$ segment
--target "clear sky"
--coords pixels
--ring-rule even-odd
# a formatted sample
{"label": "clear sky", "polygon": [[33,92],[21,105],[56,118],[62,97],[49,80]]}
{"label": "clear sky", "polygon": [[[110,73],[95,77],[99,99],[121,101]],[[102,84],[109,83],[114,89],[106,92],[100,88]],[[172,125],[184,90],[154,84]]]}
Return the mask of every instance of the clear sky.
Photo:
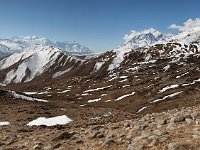
{"label": "clear sky", "polygon": [[87,46],[95,51],[105,50],[109,50],[121,44],[123,40],[124,35],[130,32],[130,30],[139,30],[152,27],[164,32],[168,32],[168,26],[173,23],[180,24],[190,18],[194,19],[195,18],[200,17],[200,0],[0,0],[0,37],[9,37],[21,35],[23,36],[32,35],[46,37],[55,41],[63,41],[65,40],[70,41],[75,40]]}

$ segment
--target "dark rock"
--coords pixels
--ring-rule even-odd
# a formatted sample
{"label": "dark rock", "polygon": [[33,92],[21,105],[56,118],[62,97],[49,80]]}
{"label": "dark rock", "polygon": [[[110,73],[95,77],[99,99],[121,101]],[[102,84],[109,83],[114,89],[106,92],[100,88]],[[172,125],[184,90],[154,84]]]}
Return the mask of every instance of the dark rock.
{"label": "dark rock", "polygon": [[167,120],[165,119],[162,119],[158,120],[158,122],[159,125],[163,125],[167,124]]}
{"label": "dark rock", "polygon": [[185,116],[177,116],[173,118],[170,120],[175,123],[185,121]]}
{"label": "dark rock", "polygon": [[113,143],[115,143],[114,139],[110,138],[106,139],[102,144],[102,146],[108,146]]}
{"label": "dark rock", "polygon": [[59,143],[55,145],[54,144],[53,149],[55,149],[59,148],[59,147],[63,144]]}
{"label": "dark rock", "polygon": [[73,135],[73,134],[66,132],[64,132],[57,137],[52,140],[54,141],[65,140],[70,139]]}

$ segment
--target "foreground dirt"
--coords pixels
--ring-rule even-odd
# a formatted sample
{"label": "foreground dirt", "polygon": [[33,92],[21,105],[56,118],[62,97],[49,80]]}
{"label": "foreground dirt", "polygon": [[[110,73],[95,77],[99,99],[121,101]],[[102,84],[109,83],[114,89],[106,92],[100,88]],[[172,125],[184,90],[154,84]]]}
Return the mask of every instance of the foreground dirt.
{"label": "foreground dirt", "polygon": [[[169,110],[169,111],[158,113],[147,114],[141,117],[132,115],[125,112],[121,112],[113,109],[80,108],[74,106],[56,105],[53,103],[46,104],[13,99],[5,94],[1,94],[1,112],[0,121],[9,121],[11,125],[5,126],[0,126],[0,149],[5,150],[14,150],[18,149],[27,150],[31,149],[38,150],[42,149],[47,150],[51,150],[55,149],[62,150],[89,150],[87,149],[96,150],[114,149],[125,150],[141,150],[145,149],[158,150],[162,149],[171,150],[193,150],[200,149],[200,106]],[[36,126],[30,127],[26,125],[29,121],[42,116],[49,117],[57,115],[63,115],[63,114],[67,115],[74,120],[69,124],[64,126],[45,127],[47,126]]]}

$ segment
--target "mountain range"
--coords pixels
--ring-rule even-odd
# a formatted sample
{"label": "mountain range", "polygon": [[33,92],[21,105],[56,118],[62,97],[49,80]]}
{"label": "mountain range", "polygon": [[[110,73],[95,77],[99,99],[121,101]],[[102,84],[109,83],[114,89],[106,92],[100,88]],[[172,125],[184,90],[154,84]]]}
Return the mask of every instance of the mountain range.
{"label": "mountain range", "polygon": [[34,36],[25,36],[27,37],[20,36],[16,36],[16,37],[1,39],[0,40],[0,56],[3,57],[10,55],[16,52],[21,52],[25,50],[43,46],[53,46],[61,49],[71,54],[87,55],[93,53],[89,48],[83,45],[82,45],[75,41],[70,42],[68,41],[60,42],[58,41],[54,42],[46,38],[42,38]]}
{"label": "mountain range", "polygon": [[[145,61],[143,63],[160,59],[167,58],[173,58],[173,62],[174,61],[184,58],[187,58],[188,55],[195,54],[199,52],[200,32],[200,28],[196,28],[181,32],[176,35],[168,34],[165,35],[154,29],[151,28],[140,32],[132,31],[130,35],[125,35],[125,40],[124,44],[114,49],[109,52],[103,53],[99,55],[95,55],[88,60],[80,59],[75,56],[71,56],[70,52],[71,53],[88,54],[92,52],[89,49],[75,42],[56,42],[54,43],[49,40],[44,38],[30,37],[15,37],[10,40],[6,39],[0,41],[0,43],[5,50],[1,52],[5,52],[14,53],[0,61],[0,70],[2,70],[1,80],[4,84],[8,84],[13,82],[17,83],[30,81],[43,73],[47,72],[52,75],[59,71],[62,75],[75,70],[79,70],[87,65],[90,66],[89,71],[90,72],[86,71],[87,73],[92,74],[98,72],[103,68],[107,68],[106,71],[111,71],[119,67],[125,62],[134,60],[126,60],[127,53],[137,53],[144,54],[143,58],[140,58]],[[170,49],[167,52],[166,49]],[[54,46],[47,46],[52,45]]]}

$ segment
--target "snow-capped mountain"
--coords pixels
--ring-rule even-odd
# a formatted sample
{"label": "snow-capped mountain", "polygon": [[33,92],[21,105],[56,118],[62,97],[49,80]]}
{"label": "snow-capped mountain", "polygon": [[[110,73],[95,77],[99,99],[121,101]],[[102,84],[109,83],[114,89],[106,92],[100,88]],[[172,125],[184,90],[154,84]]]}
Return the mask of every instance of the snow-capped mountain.
{"label": "snow-capped mountain", "polygon": [[200,27],[194,27],[196,28],[192,28],[190,29],[184,30],[180,32],[176,35],[172,36],[171,38],[167,39],[167,42],[173,41],[174,42],[178,42],[184,44],[190,44],[194,43],[199,44],[200,42]]}
{"label": "snow-capped mountain", "polygon": [[91,54],[92,52],[89,48],[74,41],[72,42],[66,42],[68,41],[60,42],[54,42],[48,39],[34,36],[28,36],[24,37],[22,36],[19,36],[15,37],[3,39],[0,39],[0,56],[7,56],[16,52],[21,52],[21,51],[33,48],[41,46],[52,46],[60,48],[67,52],[71,53],[72,54],[85,54],[83,55]]}
{"label": "snow-capped mountain", "polygon": [[[182,57],[186,58],[188,56],[192,54],[196,54],[200,52],[200,27],[195,27],[197,28],[194,28],[182,31],[175,35],[171,34],[163,34],[160,32],[152,28],[144,30],[140,32],[134,31],[129,35],[125,35],[124,40],[126,41],[122,45],[111,51],[115,53],[114,58],[111,64],[109,65],[108,70],[110,71],[117,68],[122,64],[125,59],[126,54],[132,53],[132,51],[135,51],[135,53],[145,53],[145,54],[142,59],[145,63],[146,62],[157,59],[159,58],[154,58],[154,55],[156,55],[163,59],[164,58],[173,58],[174,61],[176,61],[182,58]],[[159,45],[161,46],[156,46]],[[168,50],[167,52],[165,51]]]}
{"label": "snow-capped mountain", "polygon": [[9,39],[0,39],[0,57],[2,56],[6,56],[12,54],[16,52],[18,52],[22,51],[22,47],[17,43]]}
{"label": "snow-capped mountain", "polygon": [[65,50],[70,53],[77,54],[89,54],[93,53],[89,48],[83,45],[82,45],[75,41],[70,42],[66,41],[67,42],[57,42],[53,43],[54,46],[62,49]]}
{"label": "snow-capped mountain", "polygon": [[159,41],[166,40],[164,39],[169,38],[170,34],[165,35],[158,31],[152,28],[149,29],[147,29],[139,32],[137,31],[132,30],[130,34],[126,34],[124,38],[125,41],[124,46],[133,48],[146,47],[151,45]]}
{"label": "snow-capped mountain", "polygon": [[[31,81],[31,80],[45,72],[48,72],[48,74],[55,74],[54,77],[56,76],[57,77],[62,74],[63,71],[65,74],[67,69],[69,71],[73,66],[75,63],[77,67],[77,65],[82,62],[81,60],[73,56],[71,56],[64,52],[60,49],[52,46],[47,46],[43,47],[41,46],[34,49],[22,51],[23,52],[15,53],[8,57],[7,57],[0,61],[0,70],[6,70],[5,78],[3,82],[4,84],[8,84],[12,82],[16,83],[23,82],[21,81],[26,82]],[[70,66],[67,65],[70,64]]]}
{"label": "snow-capped mountain", "polygon": [[24,49],[32,47],[43,46],[49,46],[53,45],[53,42],[48,39],[41,37],[42,38],[35,36],[24,36],[26,37],[20,36],[15,36],[17,37],[13,37],[9,39],[11,40],[17,44]]}
{"label": "snow-capped mountain", "polygon": [[[200,27],[195,27],[197,28],[193,28],[182,31],[175,35],[168,33],[170,34],[163,34],[160,32],[152,28],[144,30],[139,32],[135,31],[132,31],[130,35],[126,34],[124,38],[125,42],[123,44],[112,51],[112,52],[116,53],[112,63],[109,65],[108,70],[112,70],[119,67],[124,60],[124,58],[125,54],[130,52],[133,50],[137,51],[138,48],[140,48],[139,51],[142,52],[148,53],[143,59],[148,61],[152,58],[153,58],[152,54],[146,50],[149,48],[153,47],[157,44],[164,44],[158,49],[159,50],[153,53],[158,53],[157,55],[161,56],[174,57],[178,58],[180,55],[187,56],[194,53],[199,52],[200,48]],[[165,49],[169,49],[167,48],[171,47],[171,52],[166,55]],[[171,45],[168,47],[167,45],[170,43],[178,43],[173,46]],[[148,48],[146,49],[142,49],[143,48]]]}

